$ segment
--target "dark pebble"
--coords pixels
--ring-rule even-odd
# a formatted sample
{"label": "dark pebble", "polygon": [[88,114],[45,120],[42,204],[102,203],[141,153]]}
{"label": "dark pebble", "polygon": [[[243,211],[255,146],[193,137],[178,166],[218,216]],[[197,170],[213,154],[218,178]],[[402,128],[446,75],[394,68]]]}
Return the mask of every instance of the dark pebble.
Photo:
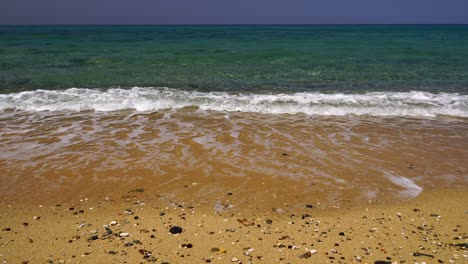
{"label": "dark pebble", "polygon": [[151,235],[150,238],[155,238],[155,235]]}
{"label": "dark pebble", "polygon": [[171,234],[177,234],[182,233],[183,229],[181,227],[177,226],[174,226],[170,228],[169,231]]}
{"label": "dark pebble", "polygon": [[265,221],[267,222],[266,223],[271,225],[273,222],[273,221],[269,219]]}
{"label": "dark pebble", "polygon": [[1,231],[11,231],[11,228],[5,228]]}
{"label": "dark pebble", "polygon": [[160,211],[159,216],[164,216],[165,214],[165,212],[161,212]]}
{"label": "dark pebble", "polygon": [[108,254],[113,255],[117,254],[117,252],[113,251],[109,251]]}
{"label": "dark pebble", "polygon": [[25,222],[26,223],[22,223],[23,226],[27,227],[29,224]]}
{"label": "dark pebble", "polygon": [[306,259],[311,257],[312,256],[311,252],[307,252],[298,256],[300,257],[298,258],[306,258]]}
{"label": "dark pebble", "polygon": [[137,216],[135,216],[134,219],[137,220],[140,218]]}
{"label": "dark pebble", "polygon": [[230,196],[234,194],[232,192],[228,192],[230,193],[227,193],[227,195],[231,195]]}
{"label": "dark pebble", "polygon": [[301,217],[301,219],[309,218],[311,215],[309,214],[303,214]]}
{"label": "dark pebble", "polygon": [[339,232],[339,236],[345,236],[345,233],[343,232]]}
{"label": "dark pebble", "polygon": [[314,208],[314,206],[310,204],[308,204],[307,203],[306,208]]}
{"label": "dark pebble", "polygon": [[98,235],[94,235],[92,236],[87,240],[92,241],[96,240],[100,237]]}
{"label": "dark pebble", "polygon": [[374,264],[391,264],[393,263],[389,261],[385,261],[377,260],[379,261],[375,261]]}
{"label": "dark pebble", "polygon": [[124,247],[130,247],[134,245],[134,244],[129,242],[125,242],[124,245]]}
{"label": "dark pebble", "polygon": [[211,248],[211,252],[219,252],[220,250],[220,249],[216,247],[212,247],[214,248]]}

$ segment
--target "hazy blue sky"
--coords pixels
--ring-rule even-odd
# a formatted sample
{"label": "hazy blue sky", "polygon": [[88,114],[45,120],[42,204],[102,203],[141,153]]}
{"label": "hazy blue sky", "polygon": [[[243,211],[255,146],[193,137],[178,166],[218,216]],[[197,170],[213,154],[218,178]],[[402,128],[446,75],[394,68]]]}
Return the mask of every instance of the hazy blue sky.
{"label": "hazy blue sky", "polygon": [[468,23],[468,0],[163,0],[0,0],[0,24],[299,24],[396,23]]}

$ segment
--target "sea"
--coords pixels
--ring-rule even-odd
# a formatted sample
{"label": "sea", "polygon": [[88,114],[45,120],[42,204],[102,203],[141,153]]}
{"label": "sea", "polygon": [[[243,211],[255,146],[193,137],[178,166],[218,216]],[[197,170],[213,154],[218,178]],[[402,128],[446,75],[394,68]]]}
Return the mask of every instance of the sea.
{"label": "sea", "polygon": [[71,199],[96,195],[108,195],[143,186],[153,192],[197,203],[208,201],[218,205],[226,193],[240,194],[232,204],[240,206],[251,205],[253,200],[266,206],[290,201],[293,205],[305,200],[324,207],[352,206],[370,202],[400,201],[413,198],[428,189],[468,188],[468,25],[248,25],[88,26],[0,26],[0,197],[3,202]]}

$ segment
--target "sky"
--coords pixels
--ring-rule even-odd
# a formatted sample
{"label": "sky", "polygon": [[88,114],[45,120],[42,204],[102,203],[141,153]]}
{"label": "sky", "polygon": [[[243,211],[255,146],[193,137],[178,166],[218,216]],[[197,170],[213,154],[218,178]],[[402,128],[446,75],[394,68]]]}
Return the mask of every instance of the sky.
{"label": "sky", "polygon": [[0,24],[150,24],[445,24],[449,23],[458,24],[468,24],[468,0],[0,0]]}

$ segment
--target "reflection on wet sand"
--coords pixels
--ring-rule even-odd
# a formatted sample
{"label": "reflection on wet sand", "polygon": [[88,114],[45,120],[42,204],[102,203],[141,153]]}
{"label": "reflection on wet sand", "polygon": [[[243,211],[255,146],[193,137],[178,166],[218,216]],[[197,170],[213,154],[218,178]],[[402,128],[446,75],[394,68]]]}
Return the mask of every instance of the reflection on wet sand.
{"label": "reflection on wet sand", "polygon": [[425,119],[395,117],[367,117],[363,116],[329,117],[320,116],[208,112],[188,108],[182,110],[151,113],[130,111],[102,112],[35,112],[7,111],[0,114],[0,193],[3,203],[75,198],[89,196],[104,196],[141,187],[151,192],[200,204],[207,203],[214,205],[228,200],[227,192],[238,195],[234,206],[264,208],[301,205],[311,203],[322,207],[354,205],[369,201],[393,201],[411,198],[426,189],[468,187],[468,119],[444,117]]}

